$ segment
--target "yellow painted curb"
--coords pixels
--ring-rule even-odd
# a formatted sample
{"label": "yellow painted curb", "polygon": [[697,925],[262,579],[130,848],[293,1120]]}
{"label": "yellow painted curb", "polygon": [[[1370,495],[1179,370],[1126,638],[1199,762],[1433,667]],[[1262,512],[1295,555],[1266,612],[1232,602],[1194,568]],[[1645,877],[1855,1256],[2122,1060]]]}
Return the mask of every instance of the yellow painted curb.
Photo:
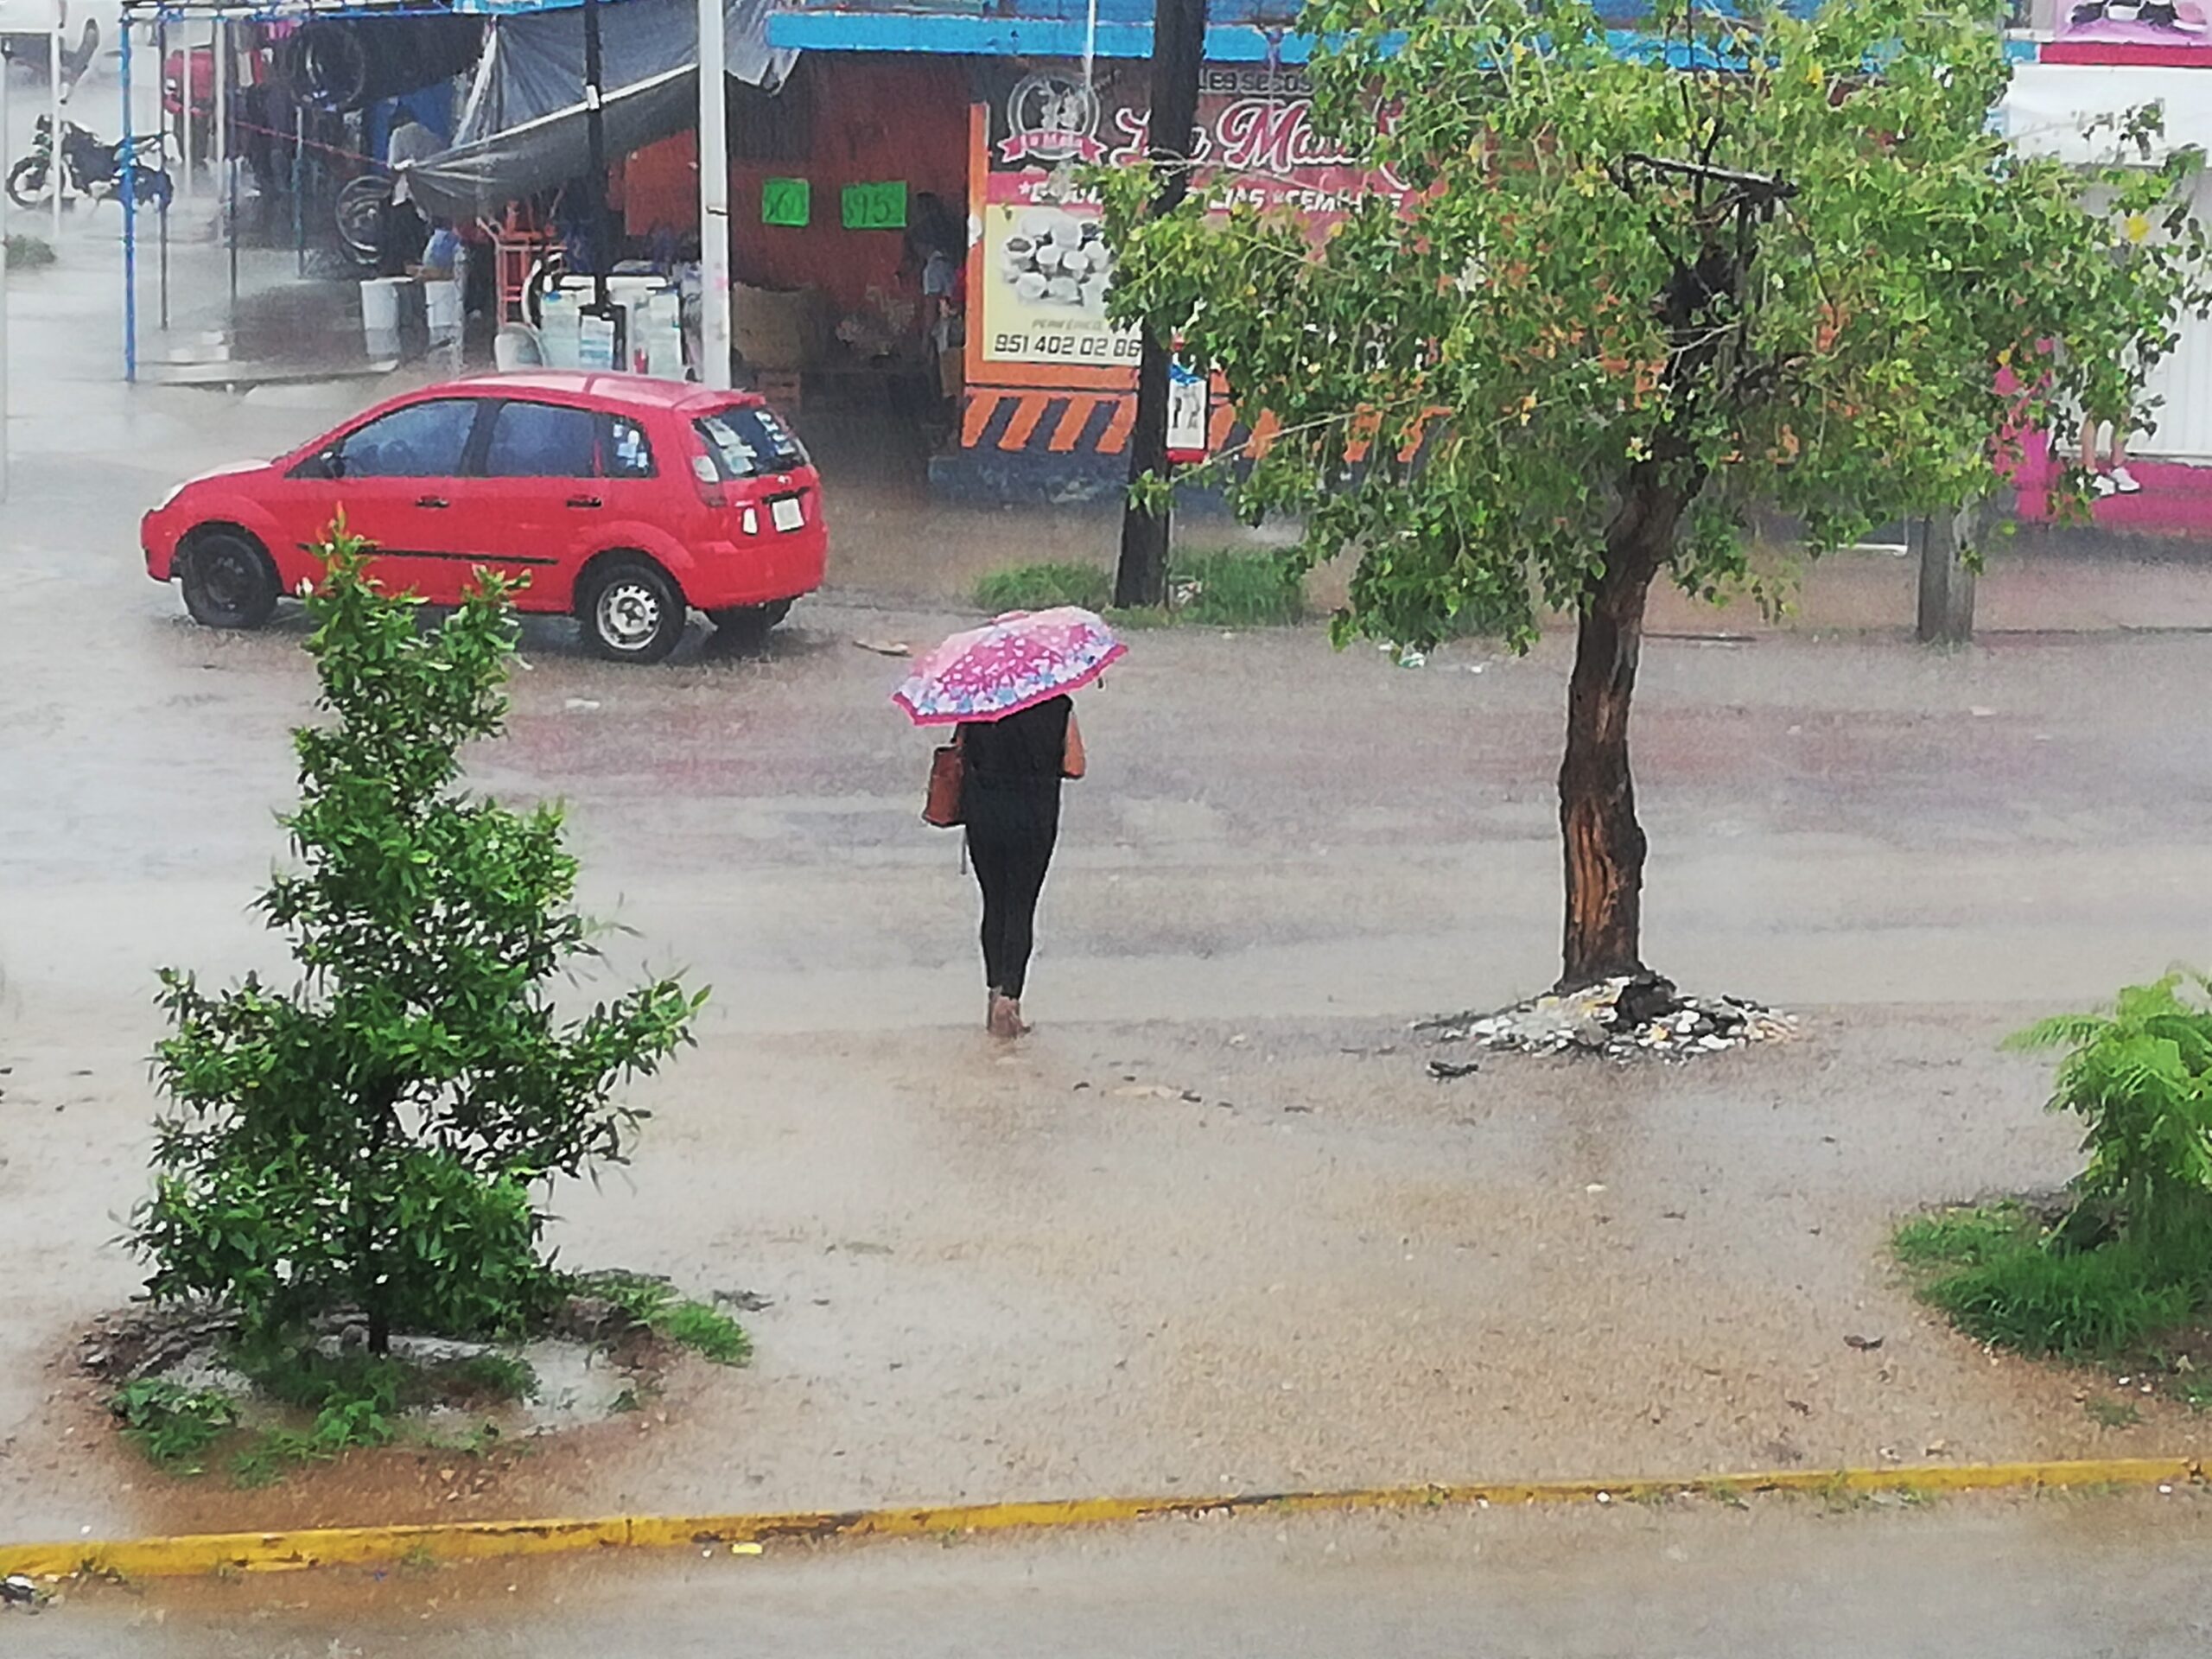
{"label": "yellow painted curb", "polygon": [[1751,1472],[1678,1478],[1573,1479],[1470,1484],[1438,1484],[1280,1493],[1106,1497],[836,1511],[449,1522],[0,1546],[0,1573],[59,1578],[82,1572],[147,1578],[234,1571],[264,1571],[423,1559],[448,1561],[578,1551],[1049,1529],[1160,1517],[1421,1509],[1448,1506],[1592,1503],[1695,1495],[1731,1497],[1762,1493],[1863,1494],[1886,1491],[1933,1494],[2015,1489],[2121,1487],[2200,1482],[2207,1478],[2199,1461],[2189,1459],[2138,1459]]}

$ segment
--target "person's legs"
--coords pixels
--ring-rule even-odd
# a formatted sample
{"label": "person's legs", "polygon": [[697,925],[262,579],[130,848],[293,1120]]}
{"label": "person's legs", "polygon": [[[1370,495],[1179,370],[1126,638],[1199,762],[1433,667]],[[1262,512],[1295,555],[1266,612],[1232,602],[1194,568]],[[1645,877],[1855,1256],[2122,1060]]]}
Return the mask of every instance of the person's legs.
{"label": "person's legs", "polygon": [[1052,839],[1039,839],[1018,847],[1007,861],[1007,881],[999,963],[1001,972],[999,988],[1018,1004],[1026,983],[1027,970],[1033,948],[1035,914],[1054,848]]}
{"label": "person's legs", "polygon": [[2118,423],[2114,423],[2110,449],[2111,461],[2108,475],[2115,490],[2120,493],[2133,493],[2140,491],[2140,483],[2128,468],[2127,433]]}
{"label": "person's legs", "polygon": [[972,825],[968,833],[968,854],[983,900],[980,936],[987,987],[995,995],[1002,991],[1007,910],[1010,880],[1004,843],[994,836],[977,834]]}

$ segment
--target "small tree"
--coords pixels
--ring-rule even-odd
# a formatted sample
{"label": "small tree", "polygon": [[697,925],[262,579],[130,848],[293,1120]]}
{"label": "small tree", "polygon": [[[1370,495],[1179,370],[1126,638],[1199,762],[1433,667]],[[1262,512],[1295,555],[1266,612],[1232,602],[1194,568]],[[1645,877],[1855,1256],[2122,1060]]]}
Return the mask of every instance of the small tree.
{"label": "small tree", "polygon": [[621,1079],[652,1071],[683,1042],[703,996],[663,978],[564,1022],[548,993],[550,976],[593,952],[590,925],[571,907],[578,864],[562,847],[562,811],[548,804],[523,814],[455,792],[461,746],[501,732],[514,627],[504,583],[491,575],[435,632],[417,629],[415,599],[383,594],[364,573],[365,546],[340,524],[325,548],[326,579],[307,599],[327,722],[296,730],[302,798],[283,819],[301,868],[274,877],[257,906],[289,938],[302,978],[289,993],[249,976],[236,989],[209,995],[189,973],[163,969],[161,1001],[175,1028],[156,1049],[156,1076],[175,1109],[158,1126],[156,1191],[134,1216],[133,1243],[153,1262],[152,1294],[225,1298],[255,1327],[282,1330],[314,1313],[350,1305],[366,1314],[372,1351],[385,1352],[396,1324],[460,1333],[507,1326],[540,1300],[550,1281],[538,1244],[546,1215],[533,1197],[551,1180],[620,1160],[639,1113],[611,1101]]}
{"label": "small tree", "polygon": [[[1642,970],[1639,908],[1646,844],[1635,810],[1627,736],[1648,590],[1662,575],[1708,600],[1748,578],[1743,532],[1766,505],[1801,516],[1811,552],[1847,543],[1894,514],[1951,512],[1982,496],[2023,435],[2091,412],[2126,427],[2143,418],[2145,375],[2172,345],[2178,308],[2201,306],[2201,235],[2182,203],[2194,153],[2143,168],[2070,168],[2012,155],[1989,119],[2008,79],[1999,0],[1829,0],[1809,19],[1757,8],[1727,17],[1659,0],[1649,22],[1662,49],[1619,52],[1586,0],[1313,0],[1300,27],[1323,43],[1311,71],[1320,136],[1394,175],[1405,194],[1365,198],[1318,245],[1289,218],[1195,196],[1166,217],[1149,216],[1149,168],[1105,175],[1109,235],[1120,254],[1111,307],[1219,370],[1241,408],[1273,413],[1281,429],[1231,491],[1245,514],[1303,514],[1302,564],[1356,549],[1360,560],[1338,629],[1421,647],[1471,624],[1527,648],[1546,605],[1579,618],[1559,791],[1567,874],[1562,988]],[[2149,157],[2147,115],[2121,124]],[[2078,504],[2087,480],[2074,474],[2060,494]]]}

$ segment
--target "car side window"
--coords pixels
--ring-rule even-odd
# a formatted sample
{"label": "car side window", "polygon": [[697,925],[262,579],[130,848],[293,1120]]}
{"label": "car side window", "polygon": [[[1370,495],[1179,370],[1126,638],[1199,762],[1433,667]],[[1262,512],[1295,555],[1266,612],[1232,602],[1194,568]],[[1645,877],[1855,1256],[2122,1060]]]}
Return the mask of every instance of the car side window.
{"label": "car side window", "polygon": [[512,400],[500,405],[493,418],[483,468],[487,476],[589,478],[596,474],[597,418],[590,410]]}
{"label": "car side window", "polygon": [[480,405],[478,398],[428,400],[391,411],[346,435],[337,447],[337,476],[346,479],[450,477],[460,475]]}
{"label": "car side window", "polygon": [[634,420],[620,416],[608,416],[604,458],[607,476],[620,479],[642,479],[655,476],[655,466],[650,442],[644,427]]}

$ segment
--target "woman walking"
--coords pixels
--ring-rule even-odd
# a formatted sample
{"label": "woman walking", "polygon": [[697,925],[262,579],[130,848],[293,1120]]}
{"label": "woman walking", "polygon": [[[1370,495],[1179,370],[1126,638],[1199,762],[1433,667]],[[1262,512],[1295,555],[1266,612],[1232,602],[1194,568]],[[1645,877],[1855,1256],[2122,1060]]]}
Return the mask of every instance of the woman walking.
{"label": "woman walking", "polygon": [[963,826],[983,902],[981,937],[988,996],[987,1023],[993,1034],[1009,1039],[1026,1032],[1020,1006],[1034,939],[1035,912],[1057,841],[1062,783],[1085,773],[1084,750],[1069,694],[1097,679],[1126,650],[1101,618],[1077,607],[1061,607],[1039,613],[1011,612],[981,627],[953,635],[922,658],[892,697],[918,726],[957,725],[955,742],[938,749],[924,820],[938,827]]}
{"label": "woman walking", "polygon": [[1071,700],[1062,694],[999,720],[964,722],[958,729],[963,761],[961,804],[970,858],[983,902],[981,939],[988,995],[987,1024],[993,1035],[1009,1039],[1027,1031],[1020,1007],[1034,940],[1035,913],[1057,840],[1062,782],[1083,777],[1086,760]]}

